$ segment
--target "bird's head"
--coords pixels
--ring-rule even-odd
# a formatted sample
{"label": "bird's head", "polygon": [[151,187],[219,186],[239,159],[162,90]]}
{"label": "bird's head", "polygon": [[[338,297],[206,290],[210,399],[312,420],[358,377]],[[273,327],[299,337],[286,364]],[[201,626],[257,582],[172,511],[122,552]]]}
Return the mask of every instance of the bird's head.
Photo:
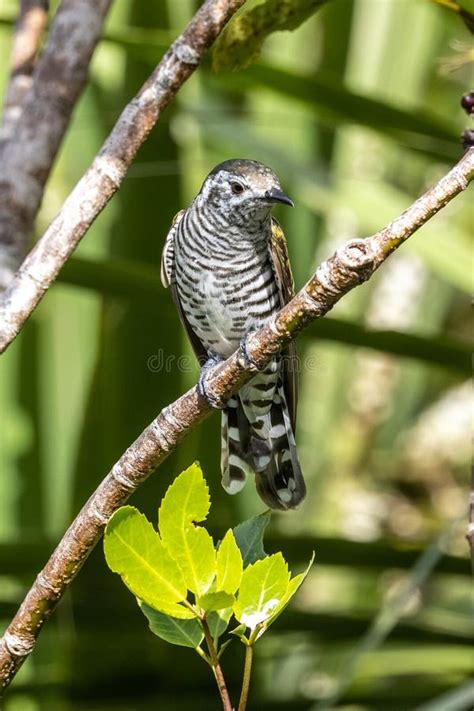
{"label": "bird's head", "polygon": [[219,213],[228,223],[239,224],[248,224],[255,220],[260,221],[268,217],[273,206],[277,203],[293,206],[292,200],[282,191],[280,183],[274,172],[268,167],[256,161],[241,159],[232,159],[224,162],[216,166],[206,178],[199,194],[200,200],[210,209]]}

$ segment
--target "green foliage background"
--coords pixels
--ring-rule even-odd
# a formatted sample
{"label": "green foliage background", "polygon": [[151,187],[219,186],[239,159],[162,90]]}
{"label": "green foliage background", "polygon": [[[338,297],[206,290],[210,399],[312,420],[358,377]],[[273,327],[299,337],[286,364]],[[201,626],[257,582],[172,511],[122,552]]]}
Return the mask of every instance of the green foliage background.
{"label": "green foliage background", "polygon": [[[158,261],[173,214],[190,201],[208,170],[227,157],[254,157],[273,166],[297,208],[278,212],[287,233],[296,282],[299,286],[340,241],[376,230],[400,212],[462,154],[458,136],[468,122],[458,104],[472,77],[472,69],[462,62],[471,38],[458,16],[426,0],[330,0],[297,31],[275,33],[265,43],[258,64],[231,73],[213,74],[210,57],[184,88],[143,147],[120,192],[90,230],[77,253],[0,364],[0,617],[6,623],[69,521],[126,446],[162,407],[195,382],[196,369],[169,296],[158,283]],[[474,703],[469,566],[464,531],[469,459],[469,297],[471,273],[468,196],[462,196],[440,214],[381,269],[374,279],[343,300],[331,314],[299,339],[302,362],[298,443],[310,494],[298,514],[274,515],[267,537],[267,551],[282,550],[294,573],[300,571],[314,548],[317,560],[303,589],[258,648],[250,709],[469,709]],[[5,704],[7,711],[134,709],[207,709],[219,707],[207,668],[184,649],[170,649],[149,633],[131,596],[107,569],[99,546],[40,637],[36,650],[19,675]],[[92,66],[91,82],[78,107],[46,193],[37,227],[39,236],[90,162],[118,116],[193,11],[192,0],[116,2]],[[130,501],[155,520],[157,504],[174,475],[199,458],[212,491],[214,535],[262,510],[251,483],[237,499],[226,496],[219,486],[219,419],[217,415],[193,433]],[[5,85],[15,6],[8,0],[0,0],[0,90]],[[242,656],[237,644],[224,653],[231,688],[240,680]]]}

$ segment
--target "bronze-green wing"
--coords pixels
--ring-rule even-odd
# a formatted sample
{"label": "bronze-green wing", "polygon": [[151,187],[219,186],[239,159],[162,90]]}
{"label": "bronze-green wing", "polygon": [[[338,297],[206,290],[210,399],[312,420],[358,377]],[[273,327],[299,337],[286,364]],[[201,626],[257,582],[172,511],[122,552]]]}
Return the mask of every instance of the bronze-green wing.
{"label": "bronze-green wing", "polygon": [[[283,306],[291,300],[294,295],[294,283],[289,258],[286,240],[283,230],[275,218],[272,218],[272,233],[270,243],[270,254],[274,271],[278,286],[281,306]],[[293,340],[283,352],[283,383],[293,430],[295,430],[298,394],[298,381],[299,361],[295,343]]]}

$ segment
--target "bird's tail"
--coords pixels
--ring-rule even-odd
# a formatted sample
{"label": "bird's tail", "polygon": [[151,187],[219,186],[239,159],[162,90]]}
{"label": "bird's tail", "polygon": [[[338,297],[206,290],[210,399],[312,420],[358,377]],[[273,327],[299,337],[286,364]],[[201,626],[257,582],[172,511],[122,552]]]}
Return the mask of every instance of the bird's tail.
{"label": "bird's tail", "polygon": [[249,473],[255,473],[257,491],[262,499],[270,508],[287,510],[296,507],[304,498],[306,489],[297,454],[294,436],[283,387],[280,381],[276,387],[270,407],[265,414],[252,409],[248,404],[244,407],[238,395],[231,398],[222,416],[222,482],[225,489],[233,495],[242,489]]}

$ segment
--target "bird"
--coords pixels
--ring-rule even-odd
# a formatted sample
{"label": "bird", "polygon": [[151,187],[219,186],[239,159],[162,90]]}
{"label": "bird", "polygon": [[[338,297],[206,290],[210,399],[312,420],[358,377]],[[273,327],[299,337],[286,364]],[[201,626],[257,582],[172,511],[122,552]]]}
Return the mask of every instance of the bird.
{"label": "bird", "polygon": [[[248,159],[231,159],[217,165],[206,177],[199,192],[188,208],[180,211],[174,219],[165,241],[161,261],[161,280],[164,287],[169,288],[180,317],[201,367],[198,390],[216,408],[206,390],[206,380],[212,368],[239,348],[243,348],[250,333],[268,322],[295,293],[285,236],[281,227],[271,213],[275,204],[294,206],[293,202],[283,191],[279,180],[273,170],[262,163]],[[258,495],[272,509],[295,509],[305,497],[306,489],[297,453],[294,434],[296,420],[298,359],[294,342],[277,355],[231,398],[222,410],[221,443],[222,485],[228,493],[235,494],[243,488],[249,474],[254,473]]]}

